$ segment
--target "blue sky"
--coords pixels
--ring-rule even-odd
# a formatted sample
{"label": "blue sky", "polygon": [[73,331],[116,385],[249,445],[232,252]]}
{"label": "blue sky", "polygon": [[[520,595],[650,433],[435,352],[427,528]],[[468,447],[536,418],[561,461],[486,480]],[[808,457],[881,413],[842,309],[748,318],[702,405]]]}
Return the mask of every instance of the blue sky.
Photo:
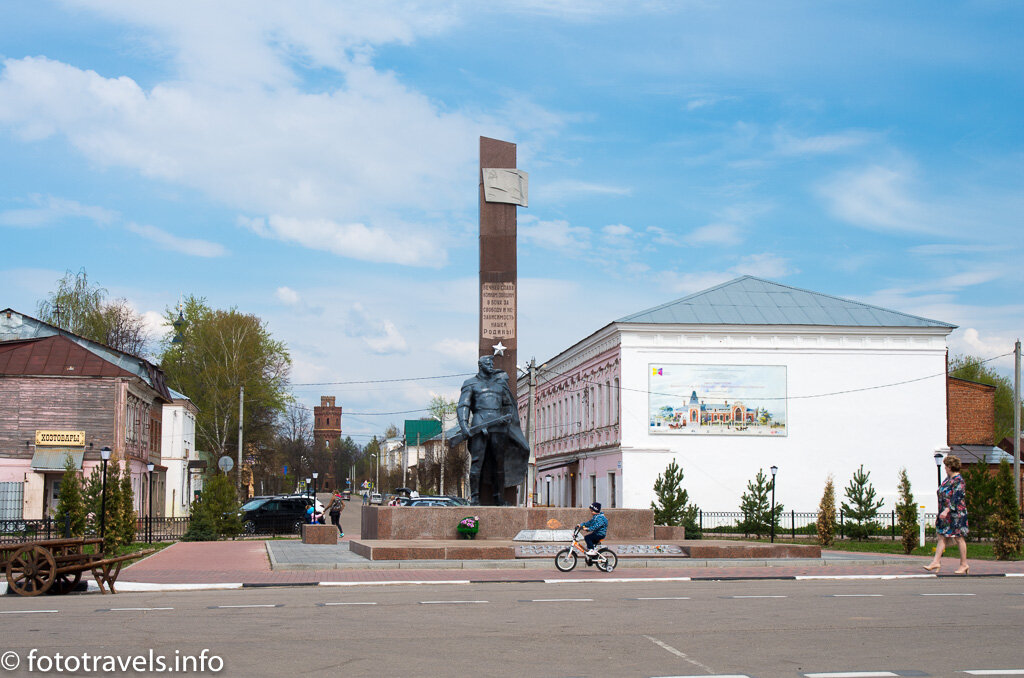
{"label": "blue sky", "polygon": [[519,210],[520,358],[543,360],[616,318],[745,274],[957,324],[950,350],[987,357],[1007,353],[1024,330],[1020,234],[1024,177],[1024,7],[1015,2],[910,3],[868,2],[580,2],[532,0],[485,8],[483,3],[182,1],[168,4],[113,1],[6,3],[0,29],[0,159],[0,304],[32,313],[65,270],[79,270],[154,320],[188,293],[259,315],[292,351],[294,394],[308,406],[333,393],[347,412],[344,430],[360,437],[404,418],[372,414],[424,408],[433,394],[456,395],[460,378],[362,386],[312,386],[318,383],[466,373],[474,370],[477,302],[477,147],[480,134],[518,143],[519,166],[530,173],[530,207]]}

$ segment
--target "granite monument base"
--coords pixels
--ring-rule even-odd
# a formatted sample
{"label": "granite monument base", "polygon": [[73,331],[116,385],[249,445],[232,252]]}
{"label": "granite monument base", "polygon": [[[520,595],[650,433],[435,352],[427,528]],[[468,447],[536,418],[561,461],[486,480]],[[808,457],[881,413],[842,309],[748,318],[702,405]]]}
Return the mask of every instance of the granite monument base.
{"label": "granite monument base", "polygon": [[307,544],[327,544],[332,545],[337,544],[338,534],[338,528],[333,525],[307,524],[302,524],[302,543]]}

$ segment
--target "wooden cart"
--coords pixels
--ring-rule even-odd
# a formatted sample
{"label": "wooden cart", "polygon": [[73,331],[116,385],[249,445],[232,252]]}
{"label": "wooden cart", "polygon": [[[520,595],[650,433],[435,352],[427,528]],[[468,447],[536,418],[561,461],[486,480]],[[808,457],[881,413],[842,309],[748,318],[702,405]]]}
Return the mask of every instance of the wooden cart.
{"label": "wooden cart", "polygon": [[124,562],[142,557],[154,552],[153,548],[107,559],[102,553],[84,553],[85,546],[102,544],[100,538],[68,538],[32,541],[10,544],[0,544],[0,568],[5,570],[8,584],[15,593],[24,596],[35,596],[50,591],[60,594],[69,593],[80,581],[84,572],[91,572],[101,592],[106,593],[106,588],[115,593],[114,584]]}

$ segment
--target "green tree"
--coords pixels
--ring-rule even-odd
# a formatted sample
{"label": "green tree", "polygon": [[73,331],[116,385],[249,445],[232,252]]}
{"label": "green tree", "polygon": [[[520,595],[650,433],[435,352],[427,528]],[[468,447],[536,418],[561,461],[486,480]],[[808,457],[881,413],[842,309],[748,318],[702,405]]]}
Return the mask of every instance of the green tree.
{"label": "green tree", "polygon": [[996,474],[995,484],[994,508],[991,520],[993,536],[993,549],[997,558],[1001,560],[1020,558],[1024,541],[1024,531],[1021,524],[1020,509],[1017,499],[1012,468],[1007,460],[1003,459]]}
{"label": "green tree", "polygon": [[962,473],[966,488],[966,502],[970,525],[969,540],[979,540],[991,535],[991,517],[995,504],[996,482],[995,477],[989,474],[988,465],[983,458],[976,463],[964,465]]}
{"label": "green tree", "polygon": [[957,355],[950,360],[948,372],[951,376],[967,380],[996,386],[995,399],[995,418],[993,432],[993,442],[997,444],[1005,438],[1013,439],[1014,421],[1014,404],[1013,387],[1011,379],[997,372],[995,368],[978,357],[967,355]]}
{"label": "green tree", "polygon": [[869,480],[870,472],[865,472],[862,466],[855,472],[849,484],[845,489],[845,495],[849,503],[843,502],[841,506],[847,521],[847,532],[851,538],[860,540],[868,538],[873,530],[878,529],[874,520],[877,516],[879,508],[884,504],[883,500],[875,501],[876,492]]}
{"label": "green tree", "polygon": [[85,534],[87,510],[80,475],[75,463],[70,454],[67,454],[65,462],[65,469],[61,482],[55,514],[55,520],[58,531],[66,536],[80,537]]}
{"label": "green tree", "polygon": [[[250,456],[263,456],[273,449],[277,421],[290,401],[288,378],[291,362],[286,346],[272,337],[264,322],[254,315],[244,314],[235,309],[217,310],[210,308],[205,299],[189,296],[182,309],[186,324],[181,328],[182,342],[174,344],[169,337],[163,341],[160,361],[170,387],[189,396],[199,411],[196,421],[197,445],[217,457],[228,453],[237,437],[240,391],[244,386],[243,438]],[[170,327],[178,314],[169,308],[165,322]]]}
{"label": "green tree", "polygon": [[823,547],[829,547],[833,545],[836,526],[836,514],[834,484],[831,474],[827,479],[824,491],[819,506],[816,528],[819,544]]}
{"label": "green tree", "polygon": [[108,301],[106,290],[97,284],[90,282],[86,271],[83,267],[76,275],[69,271],[57,282],[57,289],[38,305],[38,312],[41,320],[83,337],[133,355],[141,355],[146,352],[150,339],[145,321],[124,298]]}
{"label": "green tree", "polygon": [[[115,462],[113,484],[117,485],[116,498],[111,516],[108,520],[107,527],[107,536],[113,535],[115,541],[112,546],[112,550],[131,544],[135,539],[137,523],[137,516],[134,506],[134,492],[132,487],[130,465],[126,461],[123,467]],[[112,479],[108,474],[108,493],[111,487]],[[108,507],[110,507],[110,498],[108,494]]]}
{"label": "green tree", "polygon": [[188,530],[182,539],[186,541],[211,541],[226,537],[234,537],[242,532],[242,523],[239,515],[234,484],[225,474],[217,473],[204,479],[203,489],[199,497],[192,503]]}
{"label": "green tree", "polygon": [[656,525],[681,526],[685,528],[685,533],[688,538],[697,539],[701,537],[698,519],[699,508],[689,501],[688,492],[682,486],[684,475],[682,468],[674,460],[669,463],[664,472],[657,477],[654,484],[654,491],[656,495],[656,501],[651,503],[651,507],[654,512],[654,521]]}
{"label": "green tree", "polygon": [[902,540],[902,546],[905,553],[909,555],[917,545],[919,540],[919,527],[917,517],[917,507],[912,492],[906,468],[900,468],[898,485],[899,501],[896,506],[896,512]]}
{"label": "green tree", "polygon": [[744,517],[739,526],[744,533],[760,536],[771,533],[773,523],[777,533],[779,520],[783,510],[783,504],[776,504],[773,515],[770,504],[770,495],[773,488],[774,480],[769,481],[761,468],[758,472],[753,480],[748,482],[747,492],[742,494],[740,509]]}

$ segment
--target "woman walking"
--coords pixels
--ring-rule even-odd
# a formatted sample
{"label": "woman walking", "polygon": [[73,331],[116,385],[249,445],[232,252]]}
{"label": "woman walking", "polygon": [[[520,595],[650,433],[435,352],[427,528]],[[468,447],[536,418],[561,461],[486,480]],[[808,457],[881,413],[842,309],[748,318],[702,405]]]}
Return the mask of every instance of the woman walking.
{"label": "woman walking", "polygon": [[969,574],[969,566],[967,562],[965,537],[968,533],[968,518],[965,500],[965,483],[960,473],[961,467],[961,460],[953,455],[947,455],[943,461],[947,476],[938,489],[938,513],[936,521],[937,545],[934,559],[923,568],[930,571],[939,572],[941,565],[940,560],[948,540],[956,540],[960,557],[960,566],[954,573],[959,574]]}
{"label": "woman walking", "polygon": [[341,513],[345,507],[342,495],[336,491],[331,502],[326,510],[329,514],[332,522],[337,528],[339,532],[339,537],[344,537],[344,533],[341,524],[340,519]]}

